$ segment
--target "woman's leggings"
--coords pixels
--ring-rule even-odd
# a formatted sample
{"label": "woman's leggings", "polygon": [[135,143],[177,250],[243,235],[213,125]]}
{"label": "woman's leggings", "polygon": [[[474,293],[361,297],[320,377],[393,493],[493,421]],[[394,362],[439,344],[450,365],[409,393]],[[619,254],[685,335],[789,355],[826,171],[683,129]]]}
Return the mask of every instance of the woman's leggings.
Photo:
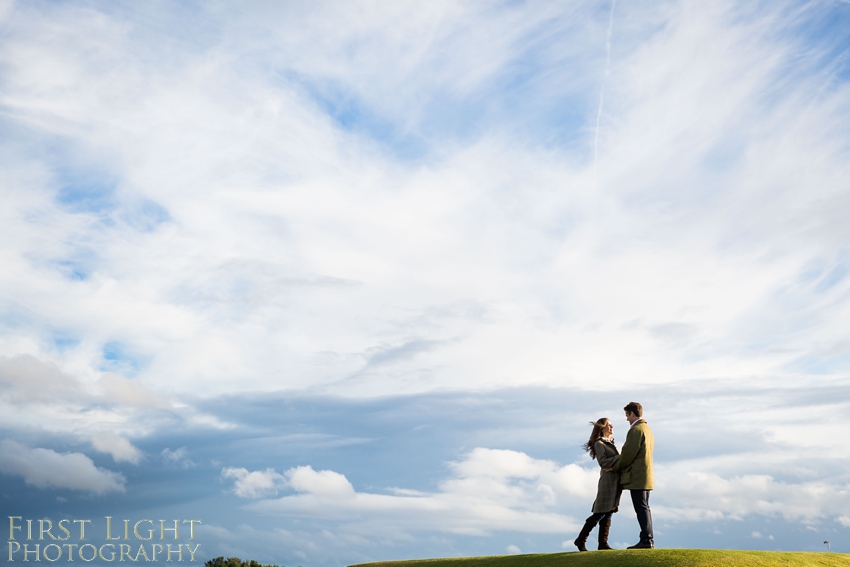
{"label": "woman's leggings", "polygon": [[594,525],[598,524],[601,520],[610,520],[614,512],[607,512],[603,513],[594,513],[585,520],[590,521],[594,523]]}

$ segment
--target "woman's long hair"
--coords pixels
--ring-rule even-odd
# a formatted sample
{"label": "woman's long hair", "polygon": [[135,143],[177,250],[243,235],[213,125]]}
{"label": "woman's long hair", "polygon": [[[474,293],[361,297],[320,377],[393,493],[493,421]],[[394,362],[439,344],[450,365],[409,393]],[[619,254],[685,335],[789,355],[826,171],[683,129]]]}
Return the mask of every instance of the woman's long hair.
{"label": "woman's long hair", "polygon": [[603,429],[610,423],[609,418],[603,417],[594,422],[589,423],[594,426],[589,439],[590,440],[582,446],[589,454],[592,459],[596,459],[595,444],[603,435]]}

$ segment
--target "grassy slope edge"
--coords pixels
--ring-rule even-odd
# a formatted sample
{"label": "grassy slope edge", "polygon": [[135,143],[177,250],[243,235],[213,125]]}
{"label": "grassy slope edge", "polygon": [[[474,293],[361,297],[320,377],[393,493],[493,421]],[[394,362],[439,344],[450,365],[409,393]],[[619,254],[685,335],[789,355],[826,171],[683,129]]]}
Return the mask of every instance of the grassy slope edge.
{"label": "grassy slope edge", "polygon": [[850,555],[835,553],[811,552],[785,552],[682,549],[657,549],[653,550],[618,550],[582,553],[576,552],[483,557],[470,557],[378,562],[349,566],[356,567],[563,567],[755,567],[806,567],[813,566],[836,567],[850,567]]}

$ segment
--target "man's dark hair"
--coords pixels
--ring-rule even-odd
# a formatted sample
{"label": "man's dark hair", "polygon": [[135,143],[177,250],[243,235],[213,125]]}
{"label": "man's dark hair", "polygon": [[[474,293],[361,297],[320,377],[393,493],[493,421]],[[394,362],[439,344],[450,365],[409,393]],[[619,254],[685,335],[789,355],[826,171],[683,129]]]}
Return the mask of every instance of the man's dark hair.
{"label": "man's dark hair", "polygon": [[642,417],[643,410],[641,404],[635,402],[631,402],[624,407],[624,411],[629,412],[635,415],[639,418]]}

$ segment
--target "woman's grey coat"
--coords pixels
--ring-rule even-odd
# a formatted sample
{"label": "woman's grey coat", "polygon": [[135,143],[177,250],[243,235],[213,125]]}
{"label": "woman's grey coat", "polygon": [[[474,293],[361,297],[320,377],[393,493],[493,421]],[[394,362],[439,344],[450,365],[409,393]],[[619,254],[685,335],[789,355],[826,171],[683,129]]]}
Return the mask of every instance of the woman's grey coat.
{"label": "woman's grey coat", "polygon": [[[619,480],[620,474],[617,472],[601,470],[598,485],[597,496],[592,509],[592,513],[617,512],[622,491]],[[613,442],[601,438],[594,443],[595,458],[602,469],[611,467],[619,459],[619,453]]]}

